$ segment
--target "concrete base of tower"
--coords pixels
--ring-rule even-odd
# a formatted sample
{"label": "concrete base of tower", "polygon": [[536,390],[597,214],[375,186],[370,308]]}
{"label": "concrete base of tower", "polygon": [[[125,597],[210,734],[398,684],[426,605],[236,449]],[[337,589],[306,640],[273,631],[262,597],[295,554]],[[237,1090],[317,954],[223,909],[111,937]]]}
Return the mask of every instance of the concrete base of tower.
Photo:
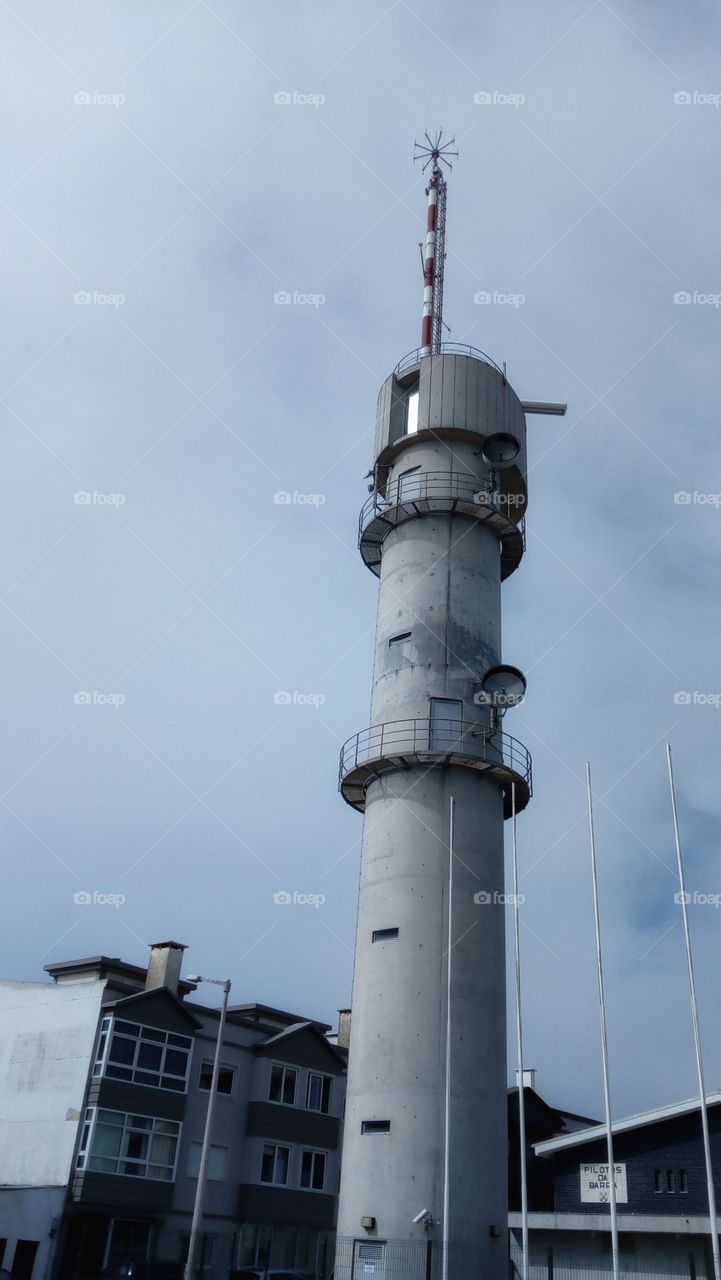
{"label": "concrete base of tower", "polygon": [[[487,1280],[505,1280],[507,1273],[507,1154],[504,948],[503,797],[497,782],[452,764],[386,774],[368,786],[364,828],[351,1040],[338,1229],[336,1280],[373,1276],[378,1280],[423,1280],[442,1276],[443,1239],[448,1239],[448,1280],[480,1276]],[[449,813],[453,795],[455,820],[450,953],[448,946],[449,876]],[[446,1031],[449,1012],[451,1032],[450,1089],[446,1099]],[[448,1223],[443,1226],[446,1176],[448,1180]],[[449,955],[451,968],[450,1012],[447,997]],[[448,1162],[446,1158],[446,1103],[448,1107]]]}

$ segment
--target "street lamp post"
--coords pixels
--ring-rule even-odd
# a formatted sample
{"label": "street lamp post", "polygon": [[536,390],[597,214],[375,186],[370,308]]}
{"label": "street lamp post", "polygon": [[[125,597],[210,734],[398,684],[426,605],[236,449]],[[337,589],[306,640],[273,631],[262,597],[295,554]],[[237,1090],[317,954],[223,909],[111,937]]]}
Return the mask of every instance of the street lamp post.
{"label": "street lamp post", "polygon": [[195,1280],[196,1258],[201,1228],[211,1143],[212,1129],[223,1041],[223,1035],[231,983],[229,979],[223,980],[205,978],[198,975],[188,975],[187,980],[197,983],[206,982],[221,986],[223,990],[223,998],[219,1020],[217,1038],[200,1160],[184,1280]]}

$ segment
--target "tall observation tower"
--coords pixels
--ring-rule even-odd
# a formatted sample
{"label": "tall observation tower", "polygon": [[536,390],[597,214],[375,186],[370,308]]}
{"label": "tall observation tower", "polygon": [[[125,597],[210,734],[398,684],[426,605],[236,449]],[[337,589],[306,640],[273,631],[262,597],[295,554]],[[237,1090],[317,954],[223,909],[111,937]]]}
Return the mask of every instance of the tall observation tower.
{"label": "tall observation tower", "polygon": [[335,1280],[469,1280],[507,1277],[507,1082],[505,996],[504,819],[526,807],[533,789],[527,748],[505,732],[504,713],[524,692],[522,673],[501,664],[501,582],[517,569],[523,555],[526,496],[526,413],[563,413],[565,406],[520,401],[499,365],[477,349],[442,343],[442,299],[445,250],[446,183],[442,169],[451,147],[428,137],[420,149],[429,180],[421,347],[403,359],[380,388],[372,492],[360,515],[359,546],[363,561],[380,580],[370,726],[348,740],[341,753],[340,790],[345,800],[364,815],[349,1066]]}

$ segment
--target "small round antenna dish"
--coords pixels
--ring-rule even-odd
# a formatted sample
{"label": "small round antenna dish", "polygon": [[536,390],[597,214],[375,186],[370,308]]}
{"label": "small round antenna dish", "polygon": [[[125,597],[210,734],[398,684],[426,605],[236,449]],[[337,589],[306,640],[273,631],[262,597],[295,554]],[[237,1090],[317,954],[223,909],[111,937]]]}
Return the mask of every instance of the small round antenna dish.
{"label": "small round antenna dish", "polygon": [[483,446],[482,455],[485,462],[491,467],[499,469],[504,469],[511,466],[517,460],[521,447],[516,437],[509,433],[495,433],[487,437]]}
{"label": "small round antenna dish", "polygon": [[519,704],[523,699],[525,695],[527,684],[525,677],[519,669],[512,666],[495,666],[486,672],[481,682],[481,701],[491,706],[502,710]]}

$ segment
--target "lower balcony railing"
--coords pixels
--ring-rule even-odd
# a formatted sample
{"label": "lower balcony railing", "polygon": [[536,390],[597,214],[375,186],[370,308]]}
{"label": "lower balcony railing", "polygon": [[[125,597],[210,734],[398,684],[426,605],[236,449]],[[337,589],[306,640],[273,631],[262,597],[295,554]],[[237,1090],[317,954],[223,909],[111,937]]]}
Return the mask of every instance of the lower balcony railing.
{"label": "lower balcony railing", "polygon": [[383,544],[388,534],[399,525],[427,514],[459,514],[472,517],[493,530],[501,544],[501,579],[508,577],[519,564],[525,548],[524,512],[526,499],[524,493],[505,493],[494,490],[475,477],[461,472],[420,472],[391,481],[382,492],[376,489],[365,502],[359,517],[359,548],[364,561],[373,572],[379,574]]}
{"label": "lower balcony railing", "polygon": [[460,765],[490,775],[502,786],[504,794],[504,815],[510,817],[513,807],[513,789],[515,785],[515,808],[518,813],[526,806],[532,794],[532,767],[530,753],[518,740],[509,735],[474,722],[423,717],[388,722],[367,728],[349,739],[340,750],[339,788],[344,798],[354,808],[364,811],[366,789],[372,781],[388,772],[408,769],[421,765]]}

